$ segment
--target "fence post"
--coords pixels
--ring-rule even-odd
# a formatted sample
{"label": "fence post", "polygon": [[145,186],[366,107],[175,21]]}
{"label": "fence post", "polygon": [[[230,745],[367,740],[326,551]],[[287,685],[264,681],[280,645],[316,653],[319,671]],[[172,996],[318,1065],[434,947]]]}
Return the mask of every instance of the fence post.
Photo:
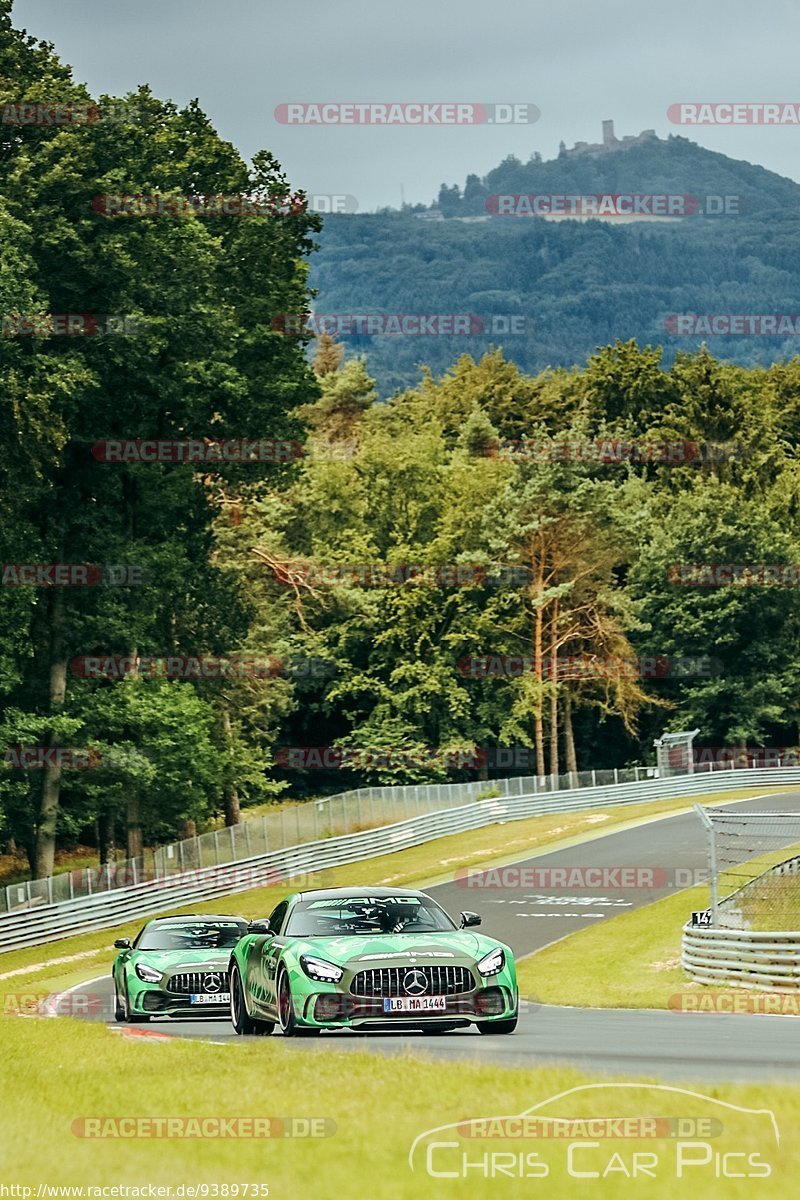
{"label": "fence post", "polygon": [[619,781],[618,776],[618,768],[614,767],[614,784],[618,784]]}
{"label": "fence post", "polygon": [[713,824],[706,810],[700,804],[694,804],[693,808],[703,824],[707,832],[710,881],[710,903],[712,927],[718,928],[718,892],[717,869],[716,840]]}
{"label": "fence post", "polygon": [[592,769],[591,773],[592,777],[592,787],[596,786],[596,770]]}
{"label": "fence post", "polygon": [[236,857],[236,847],[234,830],[234,826],[232,825],[228,827],[230,832],[231,850],[231,862],[238,861]]}

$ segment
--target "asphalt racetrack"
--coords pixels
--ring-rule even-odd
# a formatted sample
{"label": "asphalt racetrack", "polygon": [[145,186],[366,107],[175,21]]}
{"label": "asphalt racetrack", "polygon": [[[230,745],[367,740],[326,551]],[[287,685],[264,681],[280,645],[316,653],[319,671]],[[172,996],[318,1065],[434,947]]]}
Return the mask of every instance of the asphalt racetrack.
{"label": "asphalt racetrack", "polygon": [[[489,1060],[512,1068],[558,1062],[593,1071],[690,1081],[799,1080],[800,1072],[800,1023],[795,1016],[694,1014],[649,1010],[591,1009],[545,1006],[524,1000],[516,1033],[504,1036],[481,1035],[471,1028],[444,1034],[356,1034],[346,1030],[302,1040],[285,1039],[288,1053],[326,1053],[332,1046],[391,1054],[418,1052],[448,1059]],[[669,817],[514,863],[515,868],[608,868],[601,878],[613,882],[616,868],[654,869],[656,886],[584,888],[571,892],[562,887],[532,886],[504,868],[514,886],[502,887],[504,876],[489,876],[492,887],[470,887],[456,880],[425,889],[455,916],[465,908],[482,913],[482,932],[507,942],[520,958],[571,933],[672,893],[678,885],[687,887],[686,871],[706,869],[705,838],[697,816],[692,813]],[[235,1046],[239,1042],[228,1020],[181,1020],[165,1018],[123,1028],[129,1036],[202,1038]],[[107,1021],[114,1008],[110,974],[70,990],[91,999],[89,1019]],[[735,808],[756,811],[800,811],[800,791],[794,790],[740,802]],[[231,898],[230,909],[236,911],[236,897]]]}

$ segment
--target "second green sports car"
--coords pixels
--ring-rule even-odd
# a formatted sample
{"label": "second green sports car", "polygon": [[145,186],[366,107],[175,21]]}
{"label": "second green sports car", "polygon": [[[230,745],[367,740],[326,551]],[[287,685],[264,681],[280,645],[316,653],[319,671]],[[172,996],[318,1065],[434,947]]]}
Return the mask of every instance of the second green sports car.
{"label": "second green sports car", "polygon": [[472,931],[481,922],[477,913],[462,913],[460,928],[432,898],[420,891],[367,887],[298,892],[281,901],[267,920],[253,922],[234,949],[229,962],[232,1022],[238,1034],[269,1034],[278,1025],[285,1036],[306,1035],[340,1027],[363,1029],[420,1029],[435,1033],[473,1024],[483,1033],[512,1033],[517,1024],[518,996],[514,958],[507,945]]}
{"label": "second green sports car", "polygon": [[120,939],[114,944],[119,951],[112,968],[115,996],[115,1019],[121,1022],[144,1022],[153,1017],[206,1016],[227,1018],[230,1000],[228,977],[228,966],[231,950],[247,930],[247,921],[237,916],[180,916],[154,919],[146,923],[131,945],[129,939]]}

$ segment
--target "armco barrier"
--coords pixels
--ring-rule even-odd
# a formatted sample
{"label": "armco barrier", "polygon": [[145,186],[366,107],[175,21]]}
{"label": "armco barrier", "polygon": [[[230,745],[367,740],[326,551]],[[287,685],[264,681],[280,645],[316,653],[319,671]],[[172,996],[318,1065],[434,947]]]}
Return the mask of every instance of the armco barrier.
{"label": "armco barrier", "polygon": [[800,988],[800,932],[774,931],[760,932],[687,926],[683,930],[682,966],[693,980],[705,984],[713,983],[758,990]]}
{"label": "armco barrier", "polygon": [[532,816],[620,806],[745,787],[756,788],[800,783],[800,768],[721,770],[712,773],[568,790],[546,794],[486,799],[355,833],[308,842],[228,864],[171,875],[97,895],[0,916],[0,952],[61,939],[79,933],[108,928],[132,919],[243,891],[280,879],[290,885],[291,876],[356,862],[417,845],[442,836]]}
{"label": "armco barrier", "polygon": [[389,825],[427,813],[456,808],[484,798],[535,795],[644,780],[659,774],[654,767],[638,767],[587,771],[555,776],[519,776],[448,783],[370,786],[299,804],[277,804],[257,817],[253,816],[237,824],[147,850],[141,856],[33,880],[27,880],[0,888],[0,914],[61,904],[170,875],[248,860],[297,845],[343,836],[370,828]]}

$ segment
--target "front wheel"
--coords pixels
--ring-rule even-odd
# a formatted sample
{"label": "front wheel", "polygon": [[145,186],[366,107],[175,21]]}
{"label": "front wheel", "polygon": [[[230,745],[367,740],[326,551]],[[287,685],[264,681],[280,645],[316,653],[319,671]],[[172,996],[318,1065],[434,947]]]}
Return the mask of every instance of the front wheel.
{"label": "front wheel", "polygon": [[498,1021],[485,1021],[477,1022],[477,1027],[481,1034],[510,1034],[514,1032],[517,1026],[518,1020],[517,1013],[512,1018]]}
{"label": "front wheel", "polygon": [[114,987],[114,1020],[119,1023],[126,1021],[126,1016],[125,1009],[120,998],[116,977],[112,975]]}
{"label": "front wheel", "polygon": [[282,1034],[287,1037],[305,1037],[314,1036],[319,1033],[319,1029],[302,1027],[296,1021],[294,1005],[288,973],[284,967],[279,975],[277,987],[277,1000],[278,1018]]}
{"label": "front wheel", "polygon": [[115,1019],[124,1023],[147,1023],[150,1019],[149,1015],[145,1015],[135,1014],[131,1012],[130,1002],[127,985],[123,974],[122,987],[122,999],[120,1007],[121,1015],[116,1017],[117,1000],[115,1003]]}
{"label": "front wheel", "polygon": [[274,1023],[252,1018],[247,1011],[244,996],[244,991],[240,973],[238,967],[233,965],[230,972],[231,1018],[233,1026],[237,1035],[270,1035],[274,1029]]}

